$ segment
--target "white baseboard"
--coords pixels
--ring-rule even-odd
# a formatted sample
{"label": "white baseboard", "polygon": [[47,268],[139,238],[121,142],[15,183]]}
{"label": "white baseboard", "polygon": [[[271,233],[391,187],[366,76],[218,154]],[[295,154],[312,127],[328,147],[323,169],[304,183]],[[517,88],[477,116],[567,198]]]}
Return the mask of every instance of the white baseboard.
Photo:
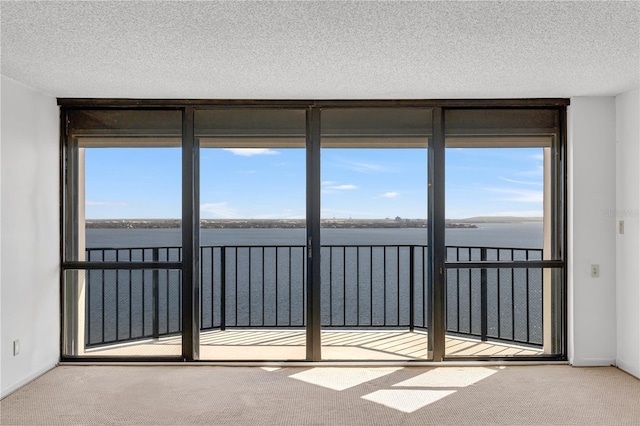
{"label": "white baseboard", "polygon": [[0,391],[0,399],[2,399],[24,386],[34,380],[48,372],[57,366],[59,362],[57,362],[40,369],[15,383],[5,388]]}
{"label": "white baseboard", "polygon": [[577,367],[585,367],[606,366],[615,366],[616,362],[615,358],[575,358],[570,360],[570,365]]}
{"label": "white baseboard", "polygon": [[640,367],[637,365],[632,365],[626,362],[619,360],[617,362],[617,367],[622,370],[631,375],[639,379],[640,379]]}

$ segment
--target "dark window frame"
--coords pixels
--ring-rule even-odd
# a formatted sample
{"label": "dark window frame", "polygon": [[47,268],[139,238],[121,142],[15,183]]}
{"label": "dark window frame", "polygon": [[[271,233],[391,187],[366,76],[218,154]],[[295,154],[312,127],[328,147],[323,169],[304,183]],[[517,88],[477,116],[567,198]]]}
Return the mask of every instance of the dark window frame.
{"label": "dark window frame", "polygon": [[[199,287],[197,276],[200,261],[197,250],[199,230],[199,166],[198,157],[199,149],[194,132],[194,111],[204,109],[305,109],[307,117],[306,127],[307,161],[307,237],[313,252],[320,252],[319,225],[319,189],[319,180],[320,118],[322,109],[415,107],[420,108],[433,108],[432,141],[429,145],[429,182],[433,188],[429,193],[428,205],[430,222],[428,238],[431,264],[429,282],[431,308],[429,321],[430,329],[440,331],[429,333],[429,352],[433,361],[447,360],[444,350],[444,304],[443,283],[446,270],[465,267],[509,267],[513,262],[500,262],[473,264],[448,263],[444,259],[444,115],[447,109],[552,109],[557,111],[557,147],[552,164],[556,178],[552,185],[556,216],[553,221],[552,238],[560,255],[552,260],[533,261],[526,264],[531,267],[557,268],[561,270],[562,281],[558,296],[561,307],[559,346],[557,354],[531,357],[474,357],[469,360],[566,360],[567,354],[567,187],[567,139],[566,110],[570,100],[561,98],[417,100],[202,100],[142,99],[101,99],[59,98],[60,116],[60,253],[61,265],[60,280],[61,328],[60,345],[62,361],[198,361]],[[69,212],[68,203],[75,196],[71,189],[77,176],[73,174],[74,150],[69,145],[69,129],[68,112],[76,109],[115,110],[176,110],[182,112],[182,182],[183,258],[181,262],[117,263],[67,260],[66,253],[74,237],[73,212]],[[81,357],[67,356],[64,289],[65,272],[71,270],[108,269],[142,269],[181,270],[183,275],[183,324],[187,325],[183,331],[183,344],[181,357]],[[308,268],[307,303],[317,305],[315,316],[308,308],[307,345],[307,361],[320,361],[319,297],[312,297],[319,289],[319,262],[311,262]]]}

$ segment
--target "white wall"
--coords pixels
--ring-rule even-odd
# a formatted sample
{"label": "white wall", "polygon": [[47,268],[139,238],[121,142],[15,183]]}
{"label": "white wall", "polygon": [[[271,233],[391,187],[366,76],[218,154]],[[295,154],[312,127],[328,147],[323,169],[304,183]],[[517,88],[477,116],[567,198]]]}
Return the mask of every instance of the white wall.
{"label": "white wall", "polygon": [[640,208],[640,127],[640,89],[616,96],[617,177],[617,221],[623,220],[625,229],[622,235],[617,235],[617,344],[617,366],[640,378],[640,228],[639,224]]}
{"label": "white wall", "polygon": [[[1,141],[1,159],[0,294],[1,304],[0,391],[3,396],[54,366],[59,358],[59,143],[59,115],[55,98],[44,95],[3,76],[1,80],[1,114],[2,118]],[[20,339],[21,353],[13,357],[13,341]]]}
{"label": "white wall", "polygon": [[[616,190],[616,138],[615,97],[572,97],[568,111],[569,185],[569,256],[568,260],[569,312],[568,337],[569,361],[574,365],[614,365],[616,360]],[[589,267],[593,264],[600,265],[600,278],[592,278]]]}

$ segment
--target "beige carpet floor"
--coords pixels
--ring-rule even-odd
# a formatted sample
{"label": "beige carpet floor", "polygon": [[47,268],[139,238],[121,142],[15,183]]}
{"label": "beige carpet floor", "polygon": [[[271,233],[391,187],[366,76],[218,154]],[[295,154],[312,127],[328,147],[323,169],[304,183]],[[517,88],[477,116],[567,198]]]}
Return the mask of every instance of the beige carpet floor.
{"label": "beige carpet floor", "polygon": [[64,366],[58,367],[0,401],[0,420],[3,425],[339,425],[525,425],[640,425],[640,380],[612,367],[592,368],[575,368],[563,365],[542,366],[430,367],[298,367],[277,368],[197,366]]}

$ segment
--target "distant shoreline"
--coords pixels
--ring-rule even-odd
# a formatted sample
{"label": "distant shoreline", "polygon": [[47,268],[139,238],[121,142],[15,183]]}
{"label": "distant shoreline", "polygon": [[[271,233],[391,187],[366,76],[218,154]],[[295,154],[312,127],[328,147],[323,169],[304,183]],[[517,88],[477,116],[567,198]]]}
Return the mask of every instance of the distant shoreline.
{"label": "distant shoreline", "polygon": [[[201,229],[240,229],[305,228],[305,219],[201,219]],[[328,228],[343,228],[347,229],[362,228],[425,228],[429,225],[427,219],[403,219],[398,217],[394,219],[325,219],[321,221],[322,226]],[[181,221],[177,219],[103,219],[99,220],[86,220],[86,228],[117,229],[175,229],[181,227]],[[446,219],[445,228],[468,229],[478,228],[477,223],[506,223],[541,222],[543,218],[515,217],[479,217],[456,220]]]}

